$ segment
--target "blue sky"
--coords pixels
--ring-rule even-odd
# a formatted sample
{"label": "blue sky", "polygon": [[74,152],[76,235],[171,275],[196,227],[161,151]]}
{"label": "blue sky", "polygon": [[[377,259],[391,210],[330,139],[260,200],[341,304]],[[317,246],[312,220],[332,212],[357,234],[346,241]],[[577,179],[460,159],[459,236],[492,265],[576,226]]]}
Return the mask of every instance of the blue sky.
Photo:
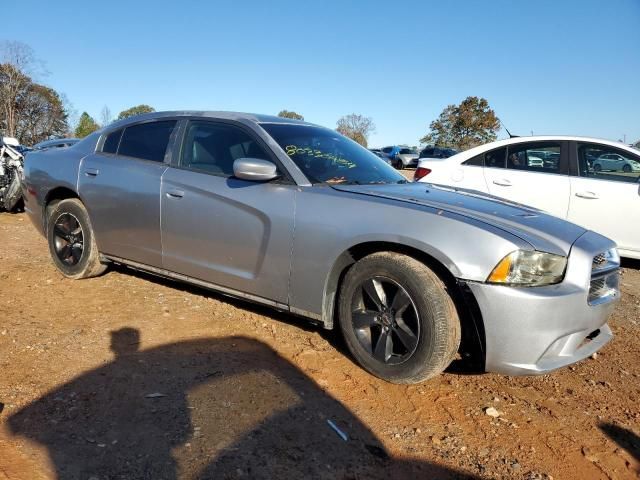
{"label": "blue sky", "polygon": [[114,113],[143,102],[159,110],[178,109],[232,110],[275,114],[283,108],[300,112],[310,121],[334,128],[339,116],[356,112],[373,118],[377,128],[369,141],[372,146],[402,143],[415,144],[444,107],[471,95],[484,96],[513,134],[576,134],[631,141],[640,139],[640,0],[485,1],[280,1],[157,1],[61,2],[22,0],[3,4],[3,19],[0,40],[18,40],[31,45],[50,73],[40,80],[66,95],[78,112],[87,111],[97,119],[104,104]]}

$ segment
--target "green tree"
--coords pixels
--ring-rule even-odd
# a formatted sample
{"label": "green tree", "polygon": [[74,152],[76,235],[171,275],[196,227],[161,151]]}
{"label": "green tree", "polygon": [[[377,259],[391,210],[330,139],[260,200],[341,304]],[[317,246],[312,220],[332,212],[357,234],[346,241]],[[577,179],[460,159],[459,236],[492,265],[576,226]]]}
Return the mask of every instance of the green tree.
{"label": "green tree", "polygon": [[80,117],[78,124],[75,131],[75,136],[79,138],[83,138],[90,134],[99,129],[99,125],[95,121],[87,112],[83,112]]}
{"label": "green tree", "polygon": [[141,114],[155,112],[154,108],[148,105],[144,104],[139,105],[135,106],[123,111],[118,115],[117,120],[121,120],[132,116]]}
{"label": "green tree", "polygon": [[351,114],[341,117],[337,122],[337,131],[343,135],[355,141],[361,145],[367,148],[369,135],[375,131],[375,125],[370,117],[366,117],[358,114]]}
{"label": "green tree", "polygon": [[430,124],[430,130],[420,141],[424,143],[464,150],[496,140],[500,126],[500,122],[494,111],[490,108],[487,100],[481,97],[469,96],[458,105],[448,105],[442,112],[439,117]]}
{"label": "green tree", "polygon": [[293,111],[283,110],[281,110],[278,114],[277,116],[282,118],[286,118],[298,120],[304,120],[304,116]]}

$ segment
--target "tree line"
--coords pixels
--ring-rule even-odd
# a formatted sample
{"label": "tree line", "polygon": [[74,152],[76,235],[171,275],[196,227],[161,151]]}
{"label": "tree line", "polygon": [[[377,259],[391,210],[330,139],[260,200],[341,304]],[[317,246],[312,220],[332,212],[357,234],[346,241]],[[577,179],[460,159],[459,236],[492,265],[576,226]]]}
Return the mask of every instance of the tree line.
{"label": "tree line", "polygon": [[[66,97],[53,89],[34,80],[40,74],[42,69],[31,48],[20,42],[4,42],[0,47],[0,134],[18,138],[24,145],[31,145],[47,139],[68,136],[84,137],[113,121],[110,109],[106,106],[102,108],[99,123],[85,111],[80,116],[74,128],[70,126],[73,110]],[[486,99],[470,95],[458,105],[448,105],[435,120],[430,123],[428,132],[419,140],[423,143],[463,150],[496,140],[500,125],[500,121]],[[372,118],[359,114],[353,113],[339,118],[335,126],[338,132],[367,148],[370,135],[375,132],[376,128]],[[141,104],[122,111],[117,115],[116,120],[155,111],[152,106]],[[282,110],[277,116],[304,121],[304,116],[296,111]]]}

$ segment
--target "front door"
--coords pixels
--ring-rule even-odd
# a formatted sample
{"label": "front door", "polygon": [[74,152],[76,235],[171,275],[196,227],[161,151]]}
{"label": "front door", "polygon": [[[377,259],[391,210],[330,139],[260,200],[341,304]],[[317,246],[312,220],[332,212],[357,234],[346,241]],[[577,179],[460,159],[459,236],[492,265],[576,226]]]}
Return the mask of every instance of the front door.
{"label": "front door", "polygon": [[247,128],[235,124],[209,121],[193,120],[186,127],[180,157],[176,166],[169,169],[163,174],[161,191],[163,263],[165,269],[226,288],[264,298],[283,304],[288,304],[289,279],[294,217],[294,204],[297,187],[288,181],[258,182],[242,180],[233,177],[233,163],[235,159],[244,157],[274,160],[265,147]]}
{"label": "front door", "polygon": [[160,268],[162,263],[160,233],[160,185],[162,175],[166,169],[165,157],[172,132],[176,124],[175,119],[134,124],[109,133],[104,141],[99,144],[97,152],[84,158],[79,168],[79,193],[87,208],[100,252]]}
{"label": "front door", "polygon": [[[640,258],[640,156],[624,150],[600,144],[586,143],[577,143],[578,175],[571,177],[571,198],[569,212],[569,220],[584,227],[602,234],[614,240],[624,255]],[[620,156],[625,161],[619,161]]]}
{"label": "front door", "polygon": [[519,203],[540,209],[561,218],[566,218],[569,204],[568,147],[567,142],[559,141],[549,141],[547,142],[527,142],[510,145],[485,154],[485,162],[484,173],[489,193]]}

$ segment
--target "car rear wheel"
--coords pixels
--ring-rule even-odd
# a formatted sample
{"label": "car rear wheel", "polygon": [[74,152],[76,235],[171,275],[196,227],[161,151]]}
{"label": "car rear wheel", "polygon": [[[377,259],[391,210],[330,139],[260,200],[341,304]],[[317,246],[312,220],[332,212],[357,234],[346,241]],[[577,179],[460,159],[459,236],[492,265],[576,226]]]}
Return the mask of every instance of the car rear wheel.
{"label": "car rear wheel", "polygon": [[397,159],[396,164],[396,169],[401,170],[403,169],[404,165],[401,159]]}
{"label": "car rear wheel", "polygon": [[459,347],[461,334],[460,324],[454,304],[443,283],[435,273],[422,263],[412,257],[392,252],[382,252],[372,254],[360,260],[349,270],[344,279],[339,298],[339,323],[349,350],[361,366],[374,375],[392,383],[418,383],[439,374],[453,361]]}
{"label": "car rear wheel", "polygon": [[65,199],[49,206],[47,210],[47,237],[51,256],[55,265],[66,277],[74,279],[90,278],[101,274],[108,268],[100,262],[100,257],[87,211],[79,199]]}
{"label": "car rear wheel", "polygon": [[602,166],[600,164],[596,164],[594,165],[594,169],[596,172],[600,172],[602,170]]}

